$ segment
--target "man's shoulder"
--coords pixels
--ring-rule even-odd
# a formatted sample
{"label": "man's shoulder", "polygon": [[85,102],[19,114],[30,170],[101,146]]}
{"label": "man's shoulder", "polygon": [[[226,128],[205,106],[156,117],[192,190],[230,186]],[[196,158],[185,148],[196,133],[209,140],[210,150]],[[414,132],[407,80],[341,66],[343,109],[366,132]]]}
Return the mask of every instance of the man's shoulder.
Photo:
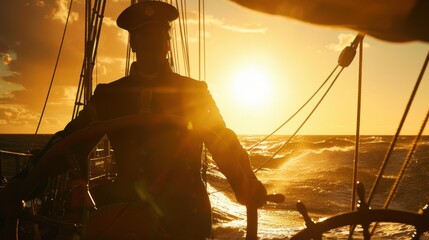
{"label": "man's shoulder", "polygon": [[174,81],[181,85],[185,87],[198,88],[208,89],[207,88],[207,83],[204,81],[197,80],[192,78],[175,73],[173,73],[173,75]]}
{"label": "man's shoulder", "polygon": [[130,76],[126,76],[112,82],[108,83],[102,83],[98,84],[95,90],[95,93],[93,94],[98,94],[111,91],[112,90],[117,90],[118,88],[125,87],[129,85],[131,81],[129,81]]}

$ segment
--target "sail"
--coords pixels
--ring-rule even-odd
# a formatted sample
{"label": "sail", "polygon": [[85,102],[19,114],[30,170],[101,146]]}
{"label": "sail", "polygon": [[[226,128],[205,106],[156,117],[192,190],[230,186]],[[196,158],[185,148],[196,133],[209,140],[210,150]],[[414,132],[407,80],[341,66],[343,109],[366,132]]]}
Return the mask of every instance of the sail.
{"label": "sail", "polygon": [[393,3],[389,0],[379,1],[343,1],[339,0],[299,1],[269,0],[271,1],[259,0],[232,0],[232,1],[249,8],[266,13],[284,16],[316,24],[350,28],[355,30],[360,31],[381,39],[389,41],[400,42],[418,40],[429,42],[429,7],[429,2],[422,0],[400,0]]}

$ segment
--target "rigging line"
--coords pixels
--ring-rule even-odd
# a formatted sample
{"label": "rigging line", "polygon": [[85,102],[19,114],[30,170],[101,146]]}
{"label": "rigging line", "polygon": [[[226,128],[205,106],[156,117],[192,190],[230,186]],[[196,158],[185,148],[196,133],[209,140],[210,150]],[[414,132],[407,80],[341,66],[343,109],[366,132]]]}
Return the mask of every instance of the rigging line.
{"label": "rigging line", "polygon": [[[355,38],[351,44],[351,45],[343,49],[338,59],[338,64],[336,67],[325,81],[325,82],[329,79],[339,66],[343,67],[344,68],[349,66],[352,62],[354,58],[356,51],[356,49],[359,43],[359,42],[366,36],[359,33]],[[267,139],[271,136],[281,128],[295,116],[314,96],[320,89],[316,91],[316,92],[292,117],[285,122],[279,127],[270,134],[260,141],[255,144],[250,148],[248,149],[249,151]],[[325,83],[320,87],[321,88]]]}
{"label": "rigging line", "polygon": [[89,86],[89,82],[88,79],[90,71],[90,63],[89,65],[90,59],[90,54],[89,43],[92,38],[93,34],[92,35],[93,29],[93,20],[90,7],[91,7],[91,0],[85,0],[88,4],[87,12],[88,14],[88,20],[86,23],[88,27],[87,26],[88,35],[87,33],[87,38],[85,42],[84,64],[84,75],[82,84],[83,88],[82,90],[83,94],[83,104],[86,104],[86,100],[88,96],[88,91],[86,90]]}
{"label": "rigging line", "polygon": [[344,67],[342,67],[328,88],[319,101],[310,113],[303,122],[293,134],[272,156],[257,168],[254,172],[255,173],[257,172],[263,167],[270,161],[279,153],[283,150],[283,149],[291,140],[300,130],[305,124],[315,111],[324,99],[329,92],[340,75],[344,69]]}
{"label": "rigging line", "polygon": [[[82,66],[78,88],[75,100],[75,104],[73,110],[72,121],[78,114],[80,106],[85,105],[89,100],[92,94],[92,76],[94,65],[96,61],[99,39],[101,32],[101,28],[104,16],[104,12],[106,3],[106,0],[98,0],[94,2],[94,6],[92,10],[92,16],[91,13],[91,1],[87,0],[85,10],[85,36],[84,40],[85,44],[85,49],[84,58]],[[83,103],[81,102],[83,97]]]}
{"label": "rigging line", "polygon": [[[353,168],[352,189],[351,208],[353,212],[356,207],[357,182],[359,153],[360,131],[361,109],[362,81],[362,77],[363,55],[363,36],[358,42],[357,38],[353,41],[352,46],[358,46],[355,44],[359,44],[359,55],[358,90],[357,112],[357,116],[355,142],[355,149],[353,163]],[[357,225],[350,225],[348,240],[352,239],[356,226]]]}
{"label": "rigging line", "polygon": [[[94,44],[95,41],[95,46],[93,46],[92,53],[91,69],[90,71],[92,75],[92,70],[96,61],[96,60],[98,49],[99,40],[101,32],[102,24],[103,23],[106,0],[101,0],[98,3],[97,11],[94,5],[93,11],[93,15],[95,19],[95,21],[94,28],[96,32],[96,36],[92,43]],[[91,96],[92,96],[92,82],[90,82],[91,86],[91,87],[87,101],[89,101]],[[100,10],[100,5],[102,4],[101,9],[101,13]],[[96,15],[97,17],[94,16]]]}
{"label": "rigging line", "polygon": [[185,37],[186,57],[188,66],[188,76],[189,78],[191,74],[190,63],[189,46],[189,44],[188,35],[189,37],[189,35],[187,23],[187,2],[186,0],[182,0],[182,1],[184,4],[184,8],[182,8],[182,12],[184,20],[183,21],[185,35]]}
{"label": "rigging line", "polygon": [[44,114],[47,104],[52,87],[56,73],[56,69],[57,69],[64,41],[70,16],[73,2],[73,0],[70,0],[70,3],[68,13],[66,20],[64,29],[61,41],[60,46],[55,65],[48,90],[48,91],[39,120],[34,136],[32,144],[29,149],[29,153],[30,152],[32,151],[36,141],[39,128],[44,115]]}
{"label": "rigging line", "polygon": [[[171,28],[169,33],[170,35],[170,46],[171,66],[174,72],[179,73],[179,64],[178,57],[177,30],[177,24],[174,22],[171,23]],[[174,6],[173,1],[174,0],[170,0],[169,3]],[[176,5],[176,9],[178,9],[177,7]]]}
{"label": "rigging line", "polygon": [[[400,183],[402,179],[406,169],[407,169],[412,158],[414,154],[418,144],[420,141],[424,130],[428,121],[429,117],[429,111],[428,111],[426,116],[419,131],[418,135],[417,135],[411,148],[407,154],[406,159],[403,164],[398,175],[386,200],[383,207],[385,210],[393,199],[393,198],[396,193]],[[373,227],[370,234],[372,236],[379,224],[376,222]]]}
{"label": "rigging line", "polygon": [[378,173],[377,176],[376,180],[373,185],[368,198],[367,204],[370,205],[371,202],[375,191],[378,185],[386,167],[388,160],[389,160],[395,146],[400,133],[407,116],[412,104],[422,79],[427,66],[429,61],[429,51],[428,53],[420,73],[416,82],[413,90],[401,120],[395,135],[386,154]]}
{"label": "rigging line", "polygon": [[207,79],[206,76],[206,38],[205,21],[205,0],[202,0],[202,4],[203,18],[203,61],[204,81]]}
{"label": "rigging line", "polygon": [[80,75],[79,76],[79,81],[77,89],[77,91],[75,99],[72,117],[71,121],[72,120],[73,120],[76,115],[77,117],[78,107],[78,101],[80,101],[81,97],[81,91],[82,81],[84,73],[83,71],[84,69],[84,62],[83,62]]}
{"label": "rigging line", "polygon": [[128,35],[128,40],[126,52],[126,57],[125,61],[126,59],[125,66],[125,76],[128,76],[130,73],[130,61],[131,55],[130,51],[131,52],[129,36]]}
{"label": "rigging line", "polygon": [[180,36],[182,48],[182,53],[184,65],[185,75],[189,75],[187,72],[189,68],[189,64],[186,58],[186,49],[185,45],[183,23],[182,25],[183,18],[183,4],[182,0],[180,6],[182,7],[179,7],[179,3],[178,0],[176,0],[176,2],[177,8],[181,10],[182,14],[180,14],[178,20],[179,20],[179,24]]}
{"label": "rigging line", "polygon": [[198,64],[198,73],[199,75],[198,80],[202,81],[201,80],[201,0],[198,0],[198,55],[199,59]]}
{"label": "rigging line", "polygon": [[354,162],[353,169],[353,174],[352,191],[351,208],[353,212],[355,209],[357,181],[357,176],[359,157],[359,153],[360,133],[361,113],[362,91],[362,79],[363,57],[363,37],[359,42],[359,56],[358,89],[357,105],[356,126],[355,148],[353,164]]}
{"label": "rigging line", "polygon": [[257,146],[266,140],[278,131],[291,120],[310,102],[317,94],[323,87],[328,81],[337,69],[339,66],[340,65],[336,65],[336,66],[333,70],[321,85],[306,102],[288,119],[272,132],[261,140],[253,145],[249,148],[246,150],[250,151],[254,149]]}
{"label": "rigging line", "polygon": [[[389,205],[397,191],[397,190],[402,179],[406,169],[407,169],[417,147],[418,143],[420,140],[429,118],[429,111],[428,111],[426,116],[414,141],[412,146],[408,152],[406,158],[403,163],[397,177],[396,177],[395,181],[383,206],[386,209]],[[372,229],[370,235],[372,236],[378,226],[378,222],[377,221]],[[426,66],[423,67],[422,71],[424,71],[420,74],[424,74],[425,70],[423,70],[427,67],[427,63],[426,61]],[[429,51],[428,54],[427,58],[429,58]]]}
{"label": "rigging line", "polygon": [[[76,97],[75,98],[75,102],[73,110],[72,119],[70,120],[72,120],[77,116],[79,111],[80,101],[82,99],[83,87],[82,88],[83,82],[83,78],[85,74],[85,60],[83,60],[81,71],[79,78],[79,80]],[[84,35],[84,43],[86,43],[88,38],[88,34],[89,30],[88,31],[89,23],[88,25],[90,15],[90,11],[91,3],[89,0],[85,1],[85,14]],[[86,50],[86,45],[84,49],[86,55],[87,48]]]}
{"label": "rigging line", "polygon": [[[173,53],[174,49],[173,45],[173,41],[171,37],[172,31],[173,31],[172,29],[173,23],[169,23],[169,28],[170,26],[168,33],[169,40],[168,43],[169,49],[167,53],[167,60],[169,64],[170,69],[174,70],[173,71],[173,72],[177,72],[175,70],[175,62]],[[172,0],[168,1],[164,1],[167,3],[171,5],[173,5],[172,2]]]}
{"label": "rigging line", "polygon": [[206,78],[206,64],[205,33],[205,1],[203,0],[199,0],[198,3],[198,33],[199,39],[198,43],[199,45],[199,52],[198,50],[199,56],[199,80],[205,80]]}
{"label": "rigging line", "polygon": [[179,62],[178,58],[179,54],[178,47],[177,38],[178,40],[177,33],[177,24],[174,23],[173,27],[174,29],[173,34],[174,32],[174,36],[171,41],[171,45],[172,49],[171,49],[173,57],[174,65],[175,72],[179,72]]}
{"label": "rigging line", "polygon": [[[130,74],[130,70],[132,51],[130,41],[130,35],[128,32],[128,37],[126,53],[125,73],[125,76],[129,76]],[[131,0],[130,2],[130,6],[137,3],[137,0]]]}
{"label": "rigging line", "polygon": [[183,58],[185,66],[185,72],[186,76],[190,76],[191,74],[191,68],[189,58],[188,37],[187,19],[186,14],[186,1],[181,0],[180,3],[180,10],[182,14],[180,15],[183,17],[179,17],[180,29],[181,34],[182,46]]}
{"label": "rigging line", "polygon": [[[83,89],[82,84],[83,86],[83,80],[85,73],[85,56],[82,65],[81,72],[79,77],[79,81],[76,95],[74,105],[73,112],[71,120],[73,120],[78,114],[79,110],[80,102],[82,98]],[[85,1],[85,14],[84,35],[84,43],[86,43],[88,38],[88,34],[89,30],[88,31],[89,23],[88,25],[90,15],[90,11],[91,3],[89,0]],[[84,53],[86,56],[87,47],[86,49],[86,45],[84,49],[85,53]]]}
{"label": "rigging line", "polygon": [[[344,69],[344,67],[342,67],[337,75],[324,94],[316,105],[307,117],[294,133],[292,136],[290,136],[288,140],[286,140],[284,144],[267,160],[263,163],[256,169],[255,168],[254,173],[256,173],[270,161],[284,148],[299,131],[315,111],[323,100],[334,84]],[[230,188],[230,186],[229,185],[214,191],[209,193],[209,194],[213,194],[224,190]],[[323,84],[317,91],[321,90],[320,89],[326,82],[335,71],[338,67],[340,65],[337,65],[330,75],[325,81]],[[314,95],[311,97],[314,97],[315,93]],[[213,169],[215,168],[210,168]]]}
{"label": "rigging line", "polygon": [[[178,22],[176,21],[174,21],[172,27],[173,25],[173,33],[174,35],[172,39],[172,45],[174,53],[173,56],[175,63],[175,72],[180,73],[180,69],[179,54],[179,45],[178,41],[179,37],[178,38],[178,33],[180,30],[180,24],[178,27]],[[176,8],[179,9],[177,5],[177,0],[176,1]],[[179,17],[179,21],[180,21],[180,15]]]}

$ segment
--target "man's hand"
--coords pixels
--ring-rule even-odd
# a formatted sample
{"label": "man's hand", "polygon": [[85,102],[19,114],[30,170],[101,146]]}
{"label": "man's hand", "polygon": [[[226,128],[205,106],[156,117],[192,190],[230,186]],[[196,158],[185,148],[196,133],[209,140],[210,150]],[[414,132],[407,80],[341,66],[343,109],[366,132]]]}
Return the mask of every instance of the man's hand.
{"label": "man's hand", "polygon": [[266,202],[267,195],[267,191],[263,184],[258,180],[256,178],[252,178],[248,179],[243,180],[240,185],[236,187],[235,194],[236,198],[238,202],[244,205],[259,208],[263,206]]}

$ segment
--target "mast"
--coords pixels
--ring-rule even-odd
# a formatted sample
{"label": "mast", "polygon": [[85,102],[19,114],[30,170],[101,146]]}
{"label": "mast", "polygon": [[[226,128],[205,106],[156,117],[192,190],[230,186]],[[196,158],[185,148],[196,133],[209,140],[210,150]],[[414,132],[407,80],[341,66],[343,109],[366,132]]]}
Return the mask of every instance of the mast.
{"label": "mast", "polygon": [[93,86],[92,85],[93,75],[93,71],[96,59],[97,50],[101,31],[105,8],[106,0],[94,0],[94,3],[92,5],[92,0],[86,0],[85,5],[85,48],[83,64],[82,66],[79,83],[74,106],[72,118],[73,120],[77,116],[81,106],[86,105],[89,101],[92,95]]}

